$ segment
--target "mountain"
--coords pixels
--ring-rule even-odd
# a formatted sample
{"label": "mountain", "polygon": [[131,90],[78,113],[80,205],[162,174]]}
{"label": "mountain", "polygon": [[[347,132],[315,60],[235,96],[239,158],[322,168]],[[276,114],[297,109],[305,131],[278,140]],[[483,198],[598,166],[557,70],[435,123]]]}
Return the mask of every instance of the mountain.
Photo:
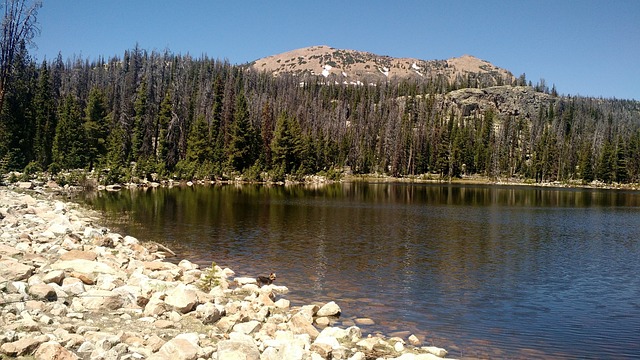
{"label": "mountain", "polygon": [[312,76],[323,77],[328,81],[347,84],[372,84],[397,79],[411,79],[431,81],[445,80],[449,84],[453,83],[468,84],[469,87],[511,84],[515,79],[512,73],[505,69],[500,68],[488,62],[469,55],[443,60],[425,60],[410,58],[397,58],[360,51],[339,49],[326,46],[311,46],[259,59],[249,64],[254,70],[271,72],[276,76],[282,74],[290,74],[304,78]]}

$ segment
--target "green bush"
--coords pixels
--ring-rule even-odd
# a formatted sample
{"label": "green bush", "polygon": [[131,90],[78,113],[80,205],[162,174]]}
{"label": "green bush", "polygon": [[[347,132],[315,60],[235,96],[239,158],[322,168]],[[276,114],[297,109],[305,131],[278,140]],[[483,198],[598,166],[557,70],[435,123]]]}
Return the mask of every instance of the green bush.
{"label": "green bush", "polygon": [[243,176],[246,181],[256,182],[257,181],[262,181],[261,176],[262,170],[260,164],[257,162],[250,167],[244,171]]}
{"label": "green bush", "polygon": [[116,166],[105,170],[106,174],[102,178],[100,182],[103,185],[118,184],[123,182],[126,178],[125,173],[120,166]]}
{"label": "green bush", "polygon": [[27,177],[30,177],[43,170],[41,166],[37,162],[33,161],[26,165],[23,172]]}
{"label": "green bush", "polygon": [[220,278],[215,268],[217,263],[212,262],[211,267],[204,270],[202,273],[200,280],[196,285],[199,289],[205,292],[209,292],[213,288],[220,285]]}
{"label": "green bush", "polygon": [[269,171],[268,176],[269,176],[269,180],[273,182],[277,182],[284,181],[286,176],[284,164],[280,164],[278,165],[274,165],[271,171]]}
{"label": "green bush", "polygon": [[60,173],[61,169],[60,165],[56,162],[54,162],[50,164],[48,168],[49,173],[50,173],[55,176],[56,175]]}

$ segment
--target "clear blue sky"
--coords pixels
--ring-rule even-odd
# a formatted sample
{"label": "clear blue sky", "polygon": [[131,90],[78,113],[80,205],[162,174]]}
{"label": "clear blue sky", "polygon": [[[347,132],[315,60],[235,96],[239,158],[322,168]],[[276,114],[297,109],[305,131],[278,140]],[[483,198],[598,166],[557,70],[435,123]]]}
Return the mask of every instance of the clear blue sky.
{"label": "clear blue sky", "polygon": [[345,0],[301,1],[100,0],[45,0],[38,18],[42,33],[36,39],[37,49],[31,49],[37,60],[54,59],[60,51],[64,59],[76,56],[92,60],[100,56],[121,55],[136,44],[147,51],[168,49],[174,53],[189,54],[196,57],[205,54],[212,58],[227,59],[232,63],[246,63],[262,57],[312,45],[328,45],[333,47],[367,51],[382,55],[425,59],[443,59],[470,54],[509,70],[517,76],[523,73],[534,83],[543,77],[550,87],[554,83],[561,94],[611,97],[640,100],[640,0],[580,0],[432,1],[349,1]]}

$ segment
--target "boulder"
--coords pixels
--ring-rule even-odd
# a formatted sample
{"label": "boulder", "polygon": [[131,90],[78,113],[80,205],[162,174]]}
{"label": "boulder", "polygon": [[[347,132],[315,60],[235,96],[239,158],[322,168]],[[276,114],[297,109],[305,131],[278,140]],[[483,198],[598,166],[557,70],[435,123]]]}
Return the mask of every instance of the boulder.
{"label": "boulder", "polygon": [[90,285],[94,285],[97,277],[95,273],[86,274],[81,272],[73,271],[69,273],[70,277],[79,279],[83,284]]}
{"label": "boulder", "polygon": [[421,342],[418,337],[413,334],[411,334],[408,339],[409,343],[410,344],[414,346],[418,346],[422,343]]}
{"label": "boulder", "polygon": [[32,189],[34,186],[32,182],[28,181],[20,181],[22,182],[18,182],[17,185],[20,189]]}
{"label": "boulder", "polygon": [[85,293],[81,299],[82,304],[86,309],[93,310],[101,310],[105,309],[110,310],[116,310],[122,307],[124,303],[123,299],[116,293],[111,291],[103,290],[90,290]]}
{"label": "boulder", "polygon": [[61,344],[53,341],[47,341],[49,342],[42,343],[37,349],[34,355],[35,359],[40,360],[49,360],[53,359],[58,360],[76,360],[80,358],[77,355],[64,348]]}
{"label": "boulder", "polygon": [[37,285],[30,286],[28,290],[31,296],[36,299],[42,299],[50,301],[54,301],[58,298],[55,289],[51,285],[45,284],[35,284]]}
{"label": "boulder", "polygon": [[166,343],[163,339],[158,336],[154,334],[149,337],[146,341],[145,345],[149,348],[150,348],[152,352],[156,352]]}
{"label": "boulder", "polygon": [[29,336],[23,337],[17,341],[3,344],[0,348],[1,352],[9,356],[18,357],[32,354],[36,349],[39,345],[49,340],[47,336],[44,335],[42,336],[33,337]]}
{"label": "boulder", "polygon": [[10,281],[18,281],[28,279],[32,275],[34,271],[34,267],[20,263],[12,259],[0,258],[0,277]]}
{"label": "boulder", "polygon": [[169,306],[162,300],[156,297],[152,297],[145,306],[143,311],[144,315],[151,316],[164,314],[165,312],[169,310]]}
{"label": "boulder", "polygon": [[65,275],[64,271],[60,270],[54,270],[48,272],[43,275],[42,280],[45,283],[50,283],[61,284],[63,279],[64,279]]}
{"label": "boulder", "polygon": [[168,262],[160,261],[152,261],[148,262],[143,262],[143,265],[145,269],[153,271],[170,270],[178,269],[180,268],[176,265]]}
{"label": "boulder", "polygon": [[197,306],[196,311],[196,316],[201,319],[204,325],[212,324],[216,323],[223,315],[225,309],[220,306],[212,303],[208,302]]}
{"label": "boulder", "polygon": [[178,311],[182,313],[186,313],[191,311],[195,307],[198,302],[196,291],[192,289],[188,288],[183,284],[180,284],[168,292],[165,301],[168,305],[174,308]]}
{"label": "boulder", "polygon": [[429,346],[427,347],[422,347],[421,349],[425,351],[438,357],[445,357],[448,353],[445,349],[433,346]]}
{"label": "boulder", "polygon": [[[316,340],[316,342],[321,341],[325,341],[321,339],[327,339],[327,338],[339,340],[350,338],[351,336],[348,330],[343,329],[336,327],[326,327],[321,331]],[[333,341],[332,344],[333,346]]]}
{"label": "boulder", "polygon": [[277,308],[285,310],[288,310],[290,306],[290,301],[286,299],[278,299],[274,304]]}
{"label": "boulder", "polygon": [[253,320],[254,321],[250,321],[236,324],[233,327],[233,331],[236,332],[242,333],[248,335],[250,335],[260,330],[261,324],[260,322]]}
{"label": "boulder", "polygon": [[324,359],[326,359],[330,358],[331,352],[333,348],[332,345],[325,343],[321,343],[315,342],[311,345],[310,350],[318,354]]}
{"label": "boulder", "polygon": [[163,359],[178,360],[193,360],[197,359],[200,347],[185,339],[179,338],[174,338],[165,343],[160,349],[157,354]]}
{"label": "boulder", "polygon": [[321,327],[327,327],[330,323],[330,319],[327,317],[320,317],[315,319],[315,324]]}
{"label": "boulder", "polygon": [[51,268],[55,270],[68,270],[72,271],[86,274],[93,273],[102,273],[116,275],[117,271],[111,267],[105,264],[100,262],[87,260],[83,259],[75,259],[73,260],[62,260],[51,264]]}
{"label": "boulder", "polygon": [[313,326],[311,321],[302,313],[298,313],[292,316],[290,321],[289,326],[291,330],[295,334],[308,334],[311,338],[315,339],[319,334],[318,330]]}
{"label": "boulder", "polygon": [[225,340],[218,343],[218,347],[217,360],[260,360],[260,353],[258,348],[255,343],[246,341],[232,340]]}
{"label": "boulder", "polygon": [[332,301],[328,303],[327,303],[323,306],[317,311],[316,316],[320,317],[333,316],[339,316],[341,312],[341,310],[339,306],[333,301]]}
{"label": "boulder", "polygon": [[93,245],[97,246],[98,247],[103,247],[110,248],[114,247],[114,243],[113,239],[107,236],[101,236],[97,237],[94,237],[92,240]]}
{"label": "boulder", "polygon": [[8,256],[11,257],[21,253],[20,252],[20,251],[16,249],[16,248],[12,246],[8,246],[3,244],[0,244],[0,257],[4,256]]}
{"label": "boulder", "polygon": [[357,318],[354,320],[356,324],[360,325],[369,326],[374,325],[375,323],[372,319],[366,318]]}
{"label": "boulder", "polygon": [[65,253],[66,254],[61,255],[60,260],[64,261],[71,260],[76,260],[80,259],[89,261],[93,261],[96,260],[97,256],[96,252],[90,251],[75,250],[71,250]]}
{"label": "boulder", "polygon": [[61,286],[62,290],[69,294],[77,295],[85,292],[84,282],[80,279],[75,277],[67,277],[62,280],[62,284]]}
{"label": "boulder", "polygon": [[243,286],[247,284],[257,284],[257,280],[255,278],[245,277],[235,277],[234,280],[238,286]]}
{"label": "boulder", "polygon": [[175,326],[174,322],[167,320],[158,320],[153,323],[154,328],[163,329],[174,328]]}

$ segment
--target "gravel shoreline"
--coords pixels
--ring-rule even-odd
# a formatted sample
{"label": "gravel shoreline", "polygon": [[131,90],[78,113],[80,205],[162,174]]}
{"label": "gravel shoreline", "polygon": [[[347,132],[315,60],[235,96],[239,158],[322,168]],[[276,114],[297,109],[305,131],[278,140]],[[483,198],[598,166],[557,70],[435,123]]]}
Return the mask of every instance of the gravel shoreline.
{"label": "gravel shoreline", "polygon": [[272,284],[259,287],[254,278],[234,277],[234,271],[215,266],[205,269],[184,259],[177,264],[164,260],[167,249],[159,245],[114,233],[97,223],[98,215],[77,205],[57,200],[44,192],[22,192],[0,187],[0,355],[11,357],[33,357],[40,359],[264,359],[442,359],[448,354],[444,349],[422,345],[416,336],[405,338],[364,335],[358,326],[344,328],[331,326],[332,320],[340,316],[340,306],[332,301],[321,306],[311,305],[292,307],[286,297],[287,287]]}

